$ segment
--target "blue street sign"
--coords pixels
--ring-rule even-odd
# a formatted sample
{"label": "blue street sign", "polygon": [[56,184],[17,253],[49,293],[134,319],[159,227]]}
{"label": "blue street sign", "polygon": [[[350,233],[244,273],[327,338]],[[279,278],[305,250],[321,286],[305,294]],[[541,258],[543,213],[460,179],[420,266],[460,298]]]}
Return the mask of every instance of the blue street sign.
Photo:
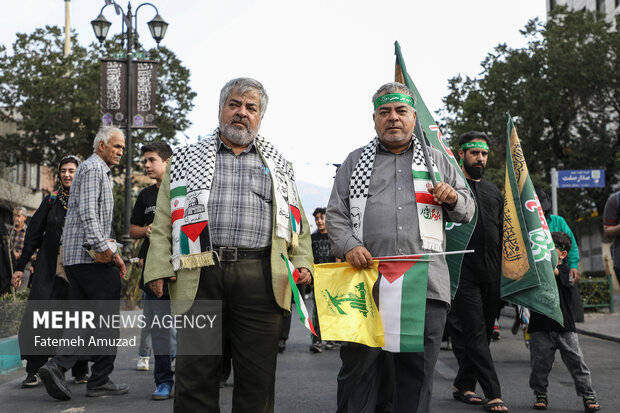
{"label": "blue street sign", "polygon": [[596,188],[605,187],[605,174],[603,169],[595,169],[593,170],[558,170],[558,188]]}

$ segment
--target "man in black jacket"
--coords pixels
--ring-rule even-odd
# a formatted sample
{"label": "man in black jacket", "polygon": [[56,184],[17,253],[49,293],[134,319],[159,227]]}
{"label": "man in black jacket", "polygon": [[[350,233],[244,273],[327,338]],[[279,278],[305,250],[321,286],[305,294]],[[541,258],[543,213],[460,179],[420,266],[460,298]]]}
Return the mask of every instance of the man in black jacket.
{"label": "man in black jacket", "polygon": [[471,404],[482,404],[482,398],[475,394],[476,381],[480,384],[486,399],[485,409],[493,411],[506,411],[507,408],[501,399],[501,390],[489,348],[494,322],[500,301],[501,259],[500,261],[503,206],[503,198],[499,189],[493,184],[482,178],[486,165],[489,150],[487,134],[473,131],[463,134],[459,139],[459,153],[464,174],[475,197],[478,210],[478,219],[467,249],[474,249],[476,253],[464,255],[458,290],[453,301],[446,328],[452,339],[453,350],[459,364],[459,370],[454,382],[453,395],[455,399]]}

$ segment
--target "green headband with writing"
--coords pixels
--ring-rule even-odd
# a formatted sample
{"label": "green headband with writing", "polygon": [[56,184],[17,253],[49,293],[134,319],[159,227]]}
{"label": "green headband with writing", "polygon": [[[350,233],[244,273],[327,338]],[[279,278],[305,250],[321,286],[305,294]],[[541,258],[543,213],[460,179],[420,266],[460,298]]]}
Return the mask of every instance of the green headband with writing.
{"label": "green headband with writing", "polygon": [[409,105],[414,109],[414,101],[413,97],[405,94],[397,93],[392,93],[388,94],[382,95],[376,98],[373,105],[375,110],[380,106],[388,103],[399,102],[405,103]]}
{"label": "green headband with writing", "polygon": [[483,142],[468,142],[461,145],[461,149],[465,150],[475,148],[486,150],[488,151],[489,147],[487,143]]}

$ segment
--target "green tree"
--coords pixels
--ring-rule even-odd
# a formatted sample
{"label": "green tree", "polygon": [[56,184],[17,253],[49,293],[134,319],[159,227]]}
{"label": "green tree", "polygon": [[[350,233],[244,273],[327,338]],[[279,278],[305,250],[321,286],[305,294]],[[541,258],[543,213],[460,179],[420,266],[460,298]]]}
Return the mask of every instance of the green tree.
{"label": "green tree", "polygon": [[514,49],[500,43],[482,62],[483,72],[476,78],[456,76],[449,81],[450,93],[444,99],[445,107],[441,114],[443,127],[449,136],[456,137],[469,130],[483,130],[489,134],[492,144],[488,175],[498,186],[503,187],[506,133],[505,113],[510,112],[513,117],[535,185],[550,186],[549,172],[552,167],[559,169],[605,169],[607,187],[603,189],[563,189],[558,191],[560,212],[570,221],[597,211],[601,214],[610,187],[618,181],[619,163],[620,68],[617,61],[620,51],[620,34],[600,15],[586,11],[572,11],[557,7],[544,24],[537,19],[529,21],[521,32],[527,40],[526,47]]}
{"label": "green tree", "polygon": [[[72,53],[66,58],[63,53],[64,36],[62,30],[55,26],[46,26],[28,34],[18,33],[10,54],[4,46],[0,46],[0,120],[7,122],[17,121],[17,133],[0,135],[0,160],[10,164],[18,159],[36,163],[54,165],[67,153],[78,154],[86,158],[92,153],[92,141],[101,123],[99,115],[100,59],[123,50],[120,34],[101,45],[93,43],[86,47],[79,44],[76,33],[71,33]],[[174,145],[177,131],[183,131],[191,125],[188,116],[193,107],[193,100],[196,95],[190,87],[190,72],[170,49],[162,47],[146,51],[150,59],[159,60],[156,112],[158,129],[149,130],[133,130],[133,160],[140,157],[139,147],[144,143],[155,140],[164,140]],[[114,169],[117,174],[123,171],[122,166]]]}

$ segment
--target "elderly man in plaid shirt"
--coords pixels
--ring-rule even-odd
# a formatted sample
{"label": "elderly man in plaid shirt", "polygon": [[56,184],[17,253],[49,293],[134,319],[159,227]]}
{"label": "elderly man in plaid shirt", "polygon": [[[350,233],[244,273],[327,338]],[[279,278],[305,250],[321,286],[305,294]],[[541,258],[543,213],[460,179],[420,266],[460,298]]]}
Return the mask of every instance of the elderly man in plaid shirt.
{"label": "elderly man in plaid shirt", "polygon": [[[110,166],[119,164],[125,145],[125,139],[121,130],[113,127],[101,127],[94,140],[94,154],[78,167],[73,182],[68,203],[68,209],[63,234],[63,262],[70,284],[69,299],[74,300],[119,300],[121,287],[120,278],[126,276],[126,268],[121,258],[109,242],[112,231],[113,198]],[[64,378],[64,373],[73,366],[79,358],[75,348],[57,350],[57,355],[51,359],[38,371],[49,395],[60,400],[69,400],[71,395]],[[94,361],[88,381],[86,395],[91,397],[126,394],[129,388],[127,384],[115,384],[108,378],[114,367],[116,352],[115,346],[110,353],[94,355],[90,359]],[[86,249],[94,249],[94,259],[89,254]]]}

